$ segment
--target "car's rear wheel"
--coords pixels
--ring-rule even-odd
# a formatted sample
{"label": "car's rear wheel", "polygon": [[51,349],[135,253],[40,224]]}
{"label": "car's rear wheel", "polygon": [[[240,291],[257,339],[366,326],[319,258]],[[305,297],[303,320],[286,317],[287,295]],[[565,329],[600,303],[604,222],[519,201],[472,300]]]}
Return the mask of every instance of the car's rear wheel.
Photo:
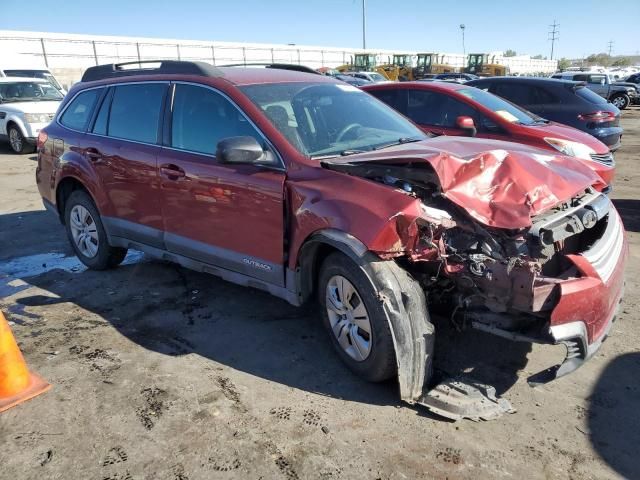
{"label": "car's rear wheel", "polygon": [[9,144],[14,153],[23,154],[31,153],[36,149],[28,143],[19,128],[15,125],[11,125],[8,130],[8,134]]}
{"label": "car's rear wheel", "polygon": [[65,203],[65,224],[69,240],[77,256],[87,267],[97,270],[102,270],[114,267],[123,261],[127,253],[127,249],[109,246],[107,236],[98,211],[89,195],[85,191],[75,190],[69,197]]}
{"label": "car's rear wheel", "polygon": [[630,102],[630,99],[628,95],[624,94],[616,94],[618,95],[614,95],[611,99],[611,103],[618,108],[618,109],[623,110],[627,108]]}
{"label": "car's rear wheel", "polygon": [[369,381],[377,382],[392,378],[397,372],[394,345],[387,316],[378,297],[378,291],[361,267],[341,253],[334,253],[325,258],[320,273],[318,293],[322,309],[324,323],[334,347],[345,364],[358,375]]}

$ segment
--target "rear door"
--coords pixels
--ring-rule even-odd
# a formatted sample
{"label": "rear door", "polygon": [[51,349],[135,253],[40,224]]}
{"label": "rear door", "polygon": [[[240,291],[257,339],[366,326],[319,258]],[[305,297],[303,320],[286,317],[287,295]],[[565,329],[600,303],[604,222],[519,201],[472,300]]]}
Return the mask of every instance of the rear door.
{"label": "rear door", "polygon": [[157,158],[160,151],[159,134],[163,102],[169,86],[168,82],[140,82],[113,86],[104,96],[90,131],[87,135],[83,154],[91,163],[98,174],[108,201],[107,209],[103,213],[103,221],[110,234],[126,238],[159,248],[163,248],[162,233],[162,221],[157,164]]}
{"label": "rear door", "polygon": [[166,126],[165,145],[159,156],[160,188],[166,247],[170,251],[203,262],[279,285],[284,285],[284,168],[263,167],[251,165],[231,165],[220,163],[215,156],[217,143],[224,138],[239,136],[253,136],[266,148],[275,152],[265,138],[234,103],[225,95],[214,89],[200,85],[176,82],[173,89]]}

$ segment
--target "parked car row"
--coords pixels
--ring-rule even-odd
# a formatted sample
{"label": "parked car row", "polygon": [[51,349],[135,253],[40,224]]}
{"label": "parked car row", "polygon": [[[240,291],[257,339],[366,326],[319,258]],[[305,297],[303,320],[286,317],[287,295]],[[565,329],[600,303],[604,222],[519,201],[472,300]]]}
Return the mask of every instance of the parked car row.
{"label": "parked car row", "polygon": [[[480,89],[450,83],[380,84],[363,90],[330,77],[276,68],[218,68],[198,62],[162,61],[159,66],[106,65],[89,68],[63,101],[52,122],[39,132],[36,180],[45,206],[61,221],[77,257],[91,269],[101,270],[117,266],[130,248],[247,286],[263,289],[296,305],[318,299],[329,338],[345,365],[364,378],[376,382],[396,376],[403,401],[422,404],[445,416],[460,418],[460,394],[469,393],[464,415],[484,419],[505,410],[505,403],[485,399],[474,385],[430,390],[436,331],[430,313],[439,311],[459,328],[470,328],[518,340],[567,346],[567,359],[530,379],[541,384],[572,371],[594,355],[609,331],[622,295],[627,248],[623,226],[610,199],[598,191],[607,185],[590,163],[591,151],[607,151],[580,134],[582,148],[574,145],[569,128],[548,122]],[[477,132],[476,138],[427,135],[457,131]],[[422,125],[422,130],[386,102]],[[497,138],[517,139],[530,145],[502,141]]]}
{"label": "parked car row", "polygon": [[55,88],[46,79],[11,77],[0,77],[0,140],[7,141],[14,152],[20,154],[34,152],[36,144],[36,140],[42,128],[51,121],[63,97],[62,93]]}
{"label": "parked car row", "polygon": [[482,89],[453,83],[437,82],[405,82],[399,83],[366,86],[362,88],[402,113],[431,135],[470,136],[508,141],[565,154],[579,159],[597,172],[608,186],[612,181],[614,174],[613,156],[608,147],[592,136],[569,126],[554,122],[532,113]]}

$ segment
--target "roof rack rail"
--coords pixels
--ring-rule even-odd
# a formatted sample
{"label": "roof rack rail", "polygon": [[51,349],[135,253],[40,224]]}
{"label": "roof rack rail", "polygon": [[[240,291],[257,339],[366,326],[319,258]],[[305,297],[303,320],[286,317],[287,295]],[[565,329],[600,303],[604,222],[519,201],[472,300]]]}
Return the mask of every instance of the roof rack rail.
{"label": "roof rack rail", "polygon": [[[210,64],[204,62],[190,61],[164,60],[143,60],[141,61],[134,61],[115,64],[108,64],[100,65],[88,68],[84,73],[81,80],[83,82],[88,82],[112,78],[136,75],[153,74],[177,74],[215,77],[224,75],[219,69]],[[147,66],[152,64],[157,66]]]}
{"label": "roof rack rail", "polygon": [[282,63],[241,63],[239,64],[233,64],[221,65],[221,67],[260,67],[285,70],[296,71],[305,73],[320,74],[319,72],[309,67],[303,65]]}

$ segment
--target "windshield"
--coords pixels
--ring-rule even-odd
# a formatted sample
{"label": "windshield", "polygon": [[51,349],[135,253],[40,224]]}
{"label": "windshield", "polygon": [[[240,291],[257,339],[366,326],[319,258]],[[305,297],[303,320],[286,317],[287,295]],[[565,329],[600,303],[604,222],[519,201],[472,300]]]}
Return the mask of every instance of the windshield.
{"label": "windshield", "polygon": [[28,82],[0,83],[0,103],[19,102],[41,101],[52,100],[62,100],[63,96],[57,89],[48,83],[42,82]]}
{"label": "windshield", "polygon": [[548,123],[544,119],[513,104],[495,95],[476,88],[462,88],[456,92],[467,97],[477,102],[486,108],[492,111],[504,119],[512,123],[527,125],[533,125],[543,123]]}
{"label": "windshield", "polygon": [[427,138],[417,127],[385,104],[355,87],[343,84],[286,83],[284,84],[267,84],[246,86],[240,88],[266,115],[272,123],[294,147],[304,154],[315,158],[342,155],[383,148],[393,145]]}
{"label": "windshield", "polygon": [[385,77],[378,73],[370,73],[369,75],[372,80],[376,82],[382,81],[386,81],[387,80]]}
{"label": "windshield", "polygon": [[46,80],[57,89],[61,90],[62,88],[53,75],[49,71],[45,70],[4,70],[5,75],[9,77],[21,77],[40,78]]}

